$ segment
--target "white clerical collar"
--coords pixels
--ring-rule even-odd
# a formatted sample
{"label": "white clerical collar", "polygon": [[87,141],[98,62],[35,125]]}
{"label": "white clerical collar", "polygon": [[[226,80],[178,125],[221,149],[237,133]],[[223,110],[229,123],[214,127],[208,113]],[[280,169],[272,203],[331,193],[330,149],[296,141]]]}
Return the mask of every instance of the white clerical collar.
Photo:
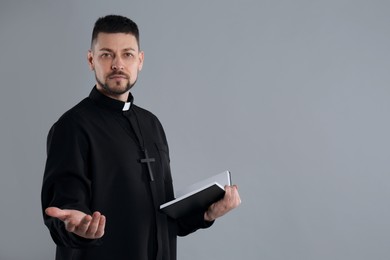
{"label": "white clerical collar", "polygon": [[130,109],[131,103],[132,102],[125,102],[124,106],[123,107],[122,111],[128,111]]}

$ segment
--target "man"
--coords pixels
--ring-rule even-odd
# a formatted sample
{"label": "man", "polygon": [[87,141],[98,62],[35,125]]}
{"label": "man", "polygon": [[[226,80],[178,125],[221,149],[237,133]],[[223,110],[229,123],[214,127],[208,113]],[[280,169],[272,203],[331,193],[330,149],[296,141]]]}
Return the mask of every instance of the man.
{"label": "man", "polygon": [[93,259],[135,259],[140,260],[159,259],[172,260],[176,259],[176,237],[183,236],[202,228],[210,227],[214,220],[241,204],[236,186],[227,186],[224,198],[210,206],[206,212],[200,212],[176,220],[168,217],[158,210],[160,205],[174,198],[173,191],[167,141],[161,124],[153,114],[133,104],[133,97],[130,90],[135,83],[144,61],[144,53],[140,50],[138,26],[126,17],[110,15],[98,19],[93,30],[91,48],[88,54],[89,67],[95,73],[96,83],[89,96],[64,114],[51,128],[48,137],[47,149],[48,153],[42,189],[42,207],[44,211],[44,220],[57,247],[56,260],[80,259],[84,260]]}

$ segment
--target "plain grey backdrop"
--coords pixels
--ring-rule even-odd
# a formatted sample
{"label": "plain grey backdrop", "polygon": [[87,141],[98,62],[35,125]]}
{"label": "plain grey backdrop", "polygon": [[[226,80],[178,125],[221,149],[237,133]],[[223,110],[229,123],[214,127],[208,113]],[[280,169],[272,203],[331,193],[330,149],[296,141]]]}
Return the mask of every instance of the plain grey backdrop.
{"label": "plain grey backdrop", "polygon": [[89,71],[86,60],[93,24],[98,17],[108,14],[126,15],[138,23],[141,33],[141,47],[145,52],[145,64],[133,93],[137,104],[155,113],[164,125],[170,146],[172,170],[176,189],[227,169],[232,172],[234,183],[238,184],[243,203],[239,208],[218,220],[213,227],[178,240],[178,257],[183,260],[208,259],[322,260],[335,259],[343,260],[390,259],[390,253],[390,136],[390,72],[390,1],[364,0],[231,1],[224,0],[170,1],[20,1],[2,0],[0,4],[0,78],[1,82],[0,109],[1,118],[0,153],[1,180],[0,185],[0,260],[40,259],[54,259],[54,245],[42,220],[40,205],[40,191],[46,155],[45,149],[47,132],[60,115],[88,95],[94,83],[93,73]]}

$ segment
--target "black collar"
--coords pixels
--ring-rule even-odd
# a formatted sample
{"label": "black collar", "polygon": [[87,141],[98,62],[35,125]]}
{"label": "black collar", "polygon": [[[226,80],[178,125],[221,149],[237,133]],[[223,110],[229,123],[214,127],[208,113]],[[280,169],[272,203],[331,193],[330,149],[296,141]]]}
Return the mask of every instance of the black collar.
{"label": "black collar", "polygon": [[133,97],[131,93],[129,92],[128,98],[127,102],[120,101],[109,97],[103,94],[94,86],[91,92],[90,93],[89,98],[91,99],[99,105],[114,111],[120,112],[129,110],[133,102]]}

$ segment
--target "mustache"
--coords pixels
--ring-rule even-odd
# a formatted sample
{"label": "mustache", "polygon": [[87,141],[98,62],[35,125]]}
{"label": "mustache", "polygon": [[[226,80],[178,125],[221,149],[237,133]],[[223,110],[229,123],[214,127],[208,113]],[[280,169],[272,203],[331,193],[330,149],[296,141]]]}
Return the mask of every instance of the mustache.
{"label": "mustache", "polygon": [[126,78],[130,78],[128,77],[130,76],[125,73],[120,71],[116,72],[114,72],[108,75],[108,77],[119,76],[125,76]]}

